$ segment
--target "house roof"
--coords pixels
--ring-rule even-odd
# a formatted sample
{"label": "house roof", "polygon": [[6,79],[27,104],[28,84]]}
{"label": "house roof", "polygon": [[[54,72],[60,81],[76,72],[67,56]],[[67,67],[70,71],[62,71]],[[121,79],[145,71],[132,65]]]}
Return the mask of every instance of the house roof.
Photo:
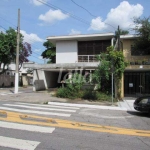
{"label": "house roof", "polygon": [[112,39],[114,37],[114,33],[105,33],[103,34],[83,34],[73,35],[59,36],[51,36],[47,37],[47,40],[49,40],[53,43],[56,43],[58,41],[66,41],[70,40],[83,41],[99,40],[103,40]]}

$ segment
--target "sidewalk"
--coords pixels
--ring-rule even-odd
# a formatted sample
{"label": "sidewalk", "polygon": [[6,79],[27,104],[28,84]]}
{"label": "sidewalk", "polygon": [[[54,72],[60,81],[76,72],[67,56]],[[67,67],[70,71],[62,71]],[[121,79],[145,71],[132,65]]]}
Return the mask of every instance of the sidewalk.
{"label": "sidewalk", "polygon": [[123,99],[123,101],[117,103],[118,105],[118,107],[122,108],[126,108],[127,111],[136,111],[133,106],[133,104],[135,100],[135,98],[132,98],[128,97],[127,99],[127,97]]}
{"label": "sidewalk", "polygon": [[53,97],[50,93],[46,91],[42,91],[34,92],[32,89],[32,87],[28,87],[26,88],[20,87],[19,90],[18,94],[14,94],[14,88],[0,88],[0,101],[12,101],[19,102],[34,103],[38,103],[42,104],[50,102],[48,103],[57,103],[61,105],[71,105],[79,107],[91,108],[100,109],[115,110],[119,110],[128,111],[126,110],[134,111],[133,104],[134,100],[132,99],[124,99],[123,101],[116,103],[112,106],[111,102],[96,102],[85,100],[73,100],[62,98]]}

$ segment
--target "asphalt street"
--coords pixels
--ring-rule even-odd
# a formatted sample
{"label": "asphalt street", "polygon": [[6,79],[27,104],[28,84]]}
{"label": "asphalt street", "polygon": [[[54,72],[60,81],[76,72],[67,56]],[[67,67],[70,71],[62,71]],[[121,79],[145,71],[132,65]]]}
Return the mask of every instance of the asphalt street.
{"label": "asphalt street", "polygon": [[[1,95],[0,100],[0,149],[5,150],[12,150],[16,149],[29,150],[93,150],[121,150],[135,150],[139,149],[144,150],[150,150],[150,117],[144,114],[134,111],[118,110],[102,109],[99,107],[92,108],[84,107],[80,102],[81,107],[74,106],[73,104],[69,103],[69,105],[63,106],[59,104],[67,100],[63,99],[59,102],[51,103],[46,105],[42,103],[52,98],[48,94],[43,92],[35,93],[30,91],[26,91],[16,95],[10,94]],[[57,100],[53,97],[53,101]],[[97,103],[95,106],[99,106]]]}

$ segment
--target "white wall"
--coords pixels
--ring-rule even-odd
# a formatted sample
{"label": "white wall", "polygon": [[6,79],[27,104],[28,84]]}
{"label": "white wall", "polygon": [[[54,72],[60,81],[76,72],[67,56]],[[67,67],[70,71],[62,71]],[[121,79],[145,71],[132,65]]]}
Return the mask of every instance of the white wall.
{"label": "white wall", "polygon": [[77,62],[78,58],[77,59],[78,47],[78,42],[76,41],[58,41],[56,44],[56,63],[73,63]]}

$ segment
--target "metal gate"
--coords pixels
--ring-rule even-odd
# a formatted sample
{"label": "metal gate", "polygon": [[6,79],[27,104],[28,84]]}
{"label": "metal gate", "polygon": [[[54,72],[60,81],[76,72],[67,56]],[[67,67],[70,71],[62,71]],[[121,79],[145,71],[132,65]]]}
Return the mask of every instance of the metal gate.
{"label": "metal gate", "polygon": [[143,95],[150,94],[150,72],[125,72],[124,75],[124,92],[125,96],[132,96]]}

